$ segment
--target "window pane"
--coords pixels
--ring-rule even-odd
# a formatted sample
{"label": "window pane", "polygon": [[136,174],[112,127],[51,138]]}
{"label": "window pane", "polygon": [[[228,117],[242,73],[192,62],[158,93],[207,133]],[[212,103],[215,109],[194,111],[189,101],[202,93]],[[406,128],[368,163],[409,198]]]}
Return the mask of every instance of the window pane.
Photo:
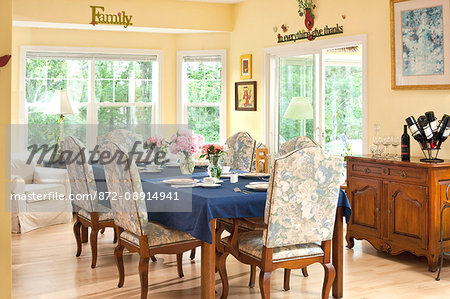
{"label": "window pane", "polygon": [[152,115],[152,107],[99,107],[98,112],[98,121],[99,125],[98,134],[101,135],[105,134],[110,131],[119,127],[124,127],[131,124],[150,124]]}
{"label": "window pane", "polygon": [[46,78],[46,60],[44,59],[27,59],[26,64],[26,78],[38,78],[42,79]]}
{"label": "window pane", "polygon": [[41,102],[45,102],[46,98],[45,96],[46,88],[46,80],[26,79],[25,84],[26,84],[25,88],[26,92],[25,96],[26,98],[26,102],[29,103]]}
{"label": "window pane", "polygon": [[81,60],[69,60],[68,63],[68,78],[73,79],[88,79],[89,77],[89,61]]}
{"label": "window pane", "polygon": [[191,103],[199,103],[204,102],[204,93],[205,89],[204,87],[205,83],[201,80],[188,80],[187,83],[187,88],[188,102]]}
{"label": "window pane", "polygon": [[119,80],[115,81],[115,95],[114,102],[128,102],[129,96],[129,81],[127,80]]}
{"label": "window pane", "polygon": [[135,101],[138,102],[152,102],[152,81],[148,80],[136,80],[135,93]]}
{"label": "window pane", "polygon": [[221,79],[221,62],[206,62],[202,64],[204,68],[205,78],[207,80],[216,80]]}
{"label": "window pane", "polygon": [[60,79],[67,78],[67,61],[59,59],[49,59],[48,62],[48,70],[47,74],[48,78],[56,79],[58,78]]}
{"label": "window pane", "polygon": [[204,135],[206,142],[215,143],[220,141],[220,107],[188,107],[188,126],[192,129],[194,133]]}
{"label": "window pane", "polygon": [[121,79],[126,79],[130,78],[131,73],[133,70],[133,64],[132,62],[122,61],[114,61],[114,78]]}
{"label": "window pane", "polygon": [[107,61],[102,60],[98,61],[95,61],[95,79],[111,79],[114,77],[113,66],[113,61]]}
{"label": "window pane", "polygon": [[294,57],[280,58],[279,71],[279,132],[278,137],[280,146],[285,142],[300,135],[309,137],[314,139],[314,119],[308,117],[300,119],[292,119],[293,116],[285,117],[286,112],[291,102],[294,97],[306,97],[314,108],[313,98],[314,98],[314,55],[307,55],[300,57]]}
{"label": "window pane", "polygon": [[217,81],[216,80],[212,81],[205,81],[205,102],[212,103],[220,103],[221,101],[222,94],[221,93],[221,81]]}
{"label": "window pane", "polygon": [[88,86],[89,82],[88,80],[69,80],[68,85],[68,91],[73,103],[87,103],[88,101],[89,90]]}
{"label": "window pane", "polygon": [[147,61],[143,62],[134,62],[135,72],[135,78],[138,79],[152,79],[152,62],[150,61]]}
{"label": "window pane", "polygon": [[113,102],[113,80],[96,80],[95,83],[95,98],[96,102]]}
{"label": "window pane", "polygon": [[56,90],[65,89],[67,89],[67,80],[57,79],[51,79],[47,80],[47,102],[50,102],[53,95]]}
{"label": "window pane", "polygon": [[187,76],[188,79],[192,79],[203,80],[204,76],[204,75],[201,63],[197,62],[187,62],[185,63]]}

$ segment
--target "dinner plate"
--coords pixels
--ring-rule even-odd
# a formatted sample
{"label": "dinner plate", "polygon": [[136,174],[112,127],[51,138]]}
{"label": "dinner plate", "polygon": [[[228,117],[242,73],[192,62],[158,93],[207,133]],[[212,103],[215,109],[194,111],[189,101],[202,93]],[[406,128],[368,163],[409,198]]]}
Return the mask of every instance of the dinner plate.
{"label": "dinner plate", "polygon": [[162,171],[162,169],[148,169],[144,168],[146,169],[141,169],[140,172],[147,173],[161,173]]}
{"label": "dinner plate", "polygon": [[239,174],[239,176],[247,178],[262,178],[270,176],[270,173],[264,173],[248,172],[250,173],[245,173]]}
{"label": "dinner plate", "polygon": [[256,191],[267,191],[268,188],[268,184],[264,183],[260,183],[258,184],[249,184],[245,186],[246,188]]}
{"label": "dinner plate", "polygon": [[[222,180],[217,180],[216,179],[215,184],[219,184],[225,182]],[[203,181],[202,179],[202,183],[206,183]]]}
{"label": "dinner plate", "polygon": [[215,183],[217,184],[209,184],[201,183],[200,186],[204,188],[217,188],[221,186],[222,185]]}
{"label": "dinner plate", "polygon": [[169,179],[163,180],[164,183],[172,185],[184,185],[197,183],[200,181],[196,179],[191,179],[185,178],[187,179]]}

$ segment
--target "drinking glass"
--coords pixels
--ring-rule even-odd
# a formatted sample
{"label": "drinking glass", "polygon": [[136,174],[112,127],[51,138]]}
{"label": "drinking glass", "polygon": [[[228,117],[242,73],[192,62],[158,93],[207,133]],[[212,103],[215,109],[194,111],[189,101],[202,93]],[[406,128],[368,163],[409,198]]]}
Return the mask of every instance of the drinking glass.
{"label": "drinking glass", "polygon": [[382,138],[378,136],[374,136],[373,141],[373,143],[375,147],[375,157],[380,159],[382,152],[381,148]]}
{"label": "drinking glass", "polygon": [[385,153],[384,157],[387,159],[388,159],[390,155],[389,152],[389,147],[392,143],[392,137],[388,136],[386,137],[384,137],[382,143],[385,148]]}
{"label": "drinking glass", "polygon": [[392,145],[394,148],[394,159],[398,160],[400,159],[400,155],[399,157],[397,148],[400,144],[401,141],[399,136],[393,136],[392,139]]}

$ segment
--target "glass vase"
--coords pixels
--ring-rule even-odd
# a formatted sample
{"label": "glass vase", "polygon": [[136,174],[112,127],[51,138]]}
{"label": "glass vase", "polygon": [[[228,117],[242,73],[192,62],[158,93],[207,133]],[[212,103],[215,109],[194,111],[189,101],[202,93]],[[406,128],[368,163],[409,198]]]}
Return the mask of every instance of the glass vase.
{"label": "glass vase", "polygon": [[183,175],[192,175],[193,171],[194,173],[195,163],[193,159],[191,154],[181,153],[180,156],[180,170]]}
{"label": "glass vase", "polygon": [[223,159],[221,155],[210,155],[209,158],[208,173],[210,177],[220,179],[221,173],[222,175]]}

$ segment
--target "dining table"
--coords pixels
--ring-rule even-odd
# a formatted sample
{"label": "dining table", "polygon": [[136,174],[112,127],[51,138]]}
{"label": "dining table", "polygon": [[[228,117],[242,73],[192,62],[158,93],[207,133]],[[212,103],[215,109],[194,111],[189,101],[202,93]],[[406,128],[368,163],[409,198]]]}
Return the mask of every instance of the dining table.
{"label": "dining table", "polygon": [[[222,178],[223,182],[217,188],[204,188],[197,184],[190,186],[178,186],[170,184],[168,180],[178,178],[190,178],[199,181],[208,175],[206,168],[202,167],[196,167],[192,175],[182,175],[178,167],[167,167],[157,172],[151,172],[141,169],[140,176],[144,193],[153,194],[171,194],[170,199],[162,199],[148,198],[146,202],[149,220],[185,232],[202,241],[201,252],[201,298],[215,298],[215,267],[216,241],[215,228],[217,219],[222,219],[264,217],[267,192],[250,190],[246,187],[249,183],[268,181],[263,177],[245,177],[242,172],[237,183],[231,183],[228,178]],[[336,270],[336,276],[332,290],[333,298],[343,298],[343,218],[348,222],[351,214],[351,208],[345,192],[341,189],[337,198],[338,204],[332,242],[332,262]],[[103,166],[96,164],[93,168],[98,192],[107,192],[107,188]],[[108,201],[100,203],[108,207]],[[245,192],[236,192],[237,189]]]}

